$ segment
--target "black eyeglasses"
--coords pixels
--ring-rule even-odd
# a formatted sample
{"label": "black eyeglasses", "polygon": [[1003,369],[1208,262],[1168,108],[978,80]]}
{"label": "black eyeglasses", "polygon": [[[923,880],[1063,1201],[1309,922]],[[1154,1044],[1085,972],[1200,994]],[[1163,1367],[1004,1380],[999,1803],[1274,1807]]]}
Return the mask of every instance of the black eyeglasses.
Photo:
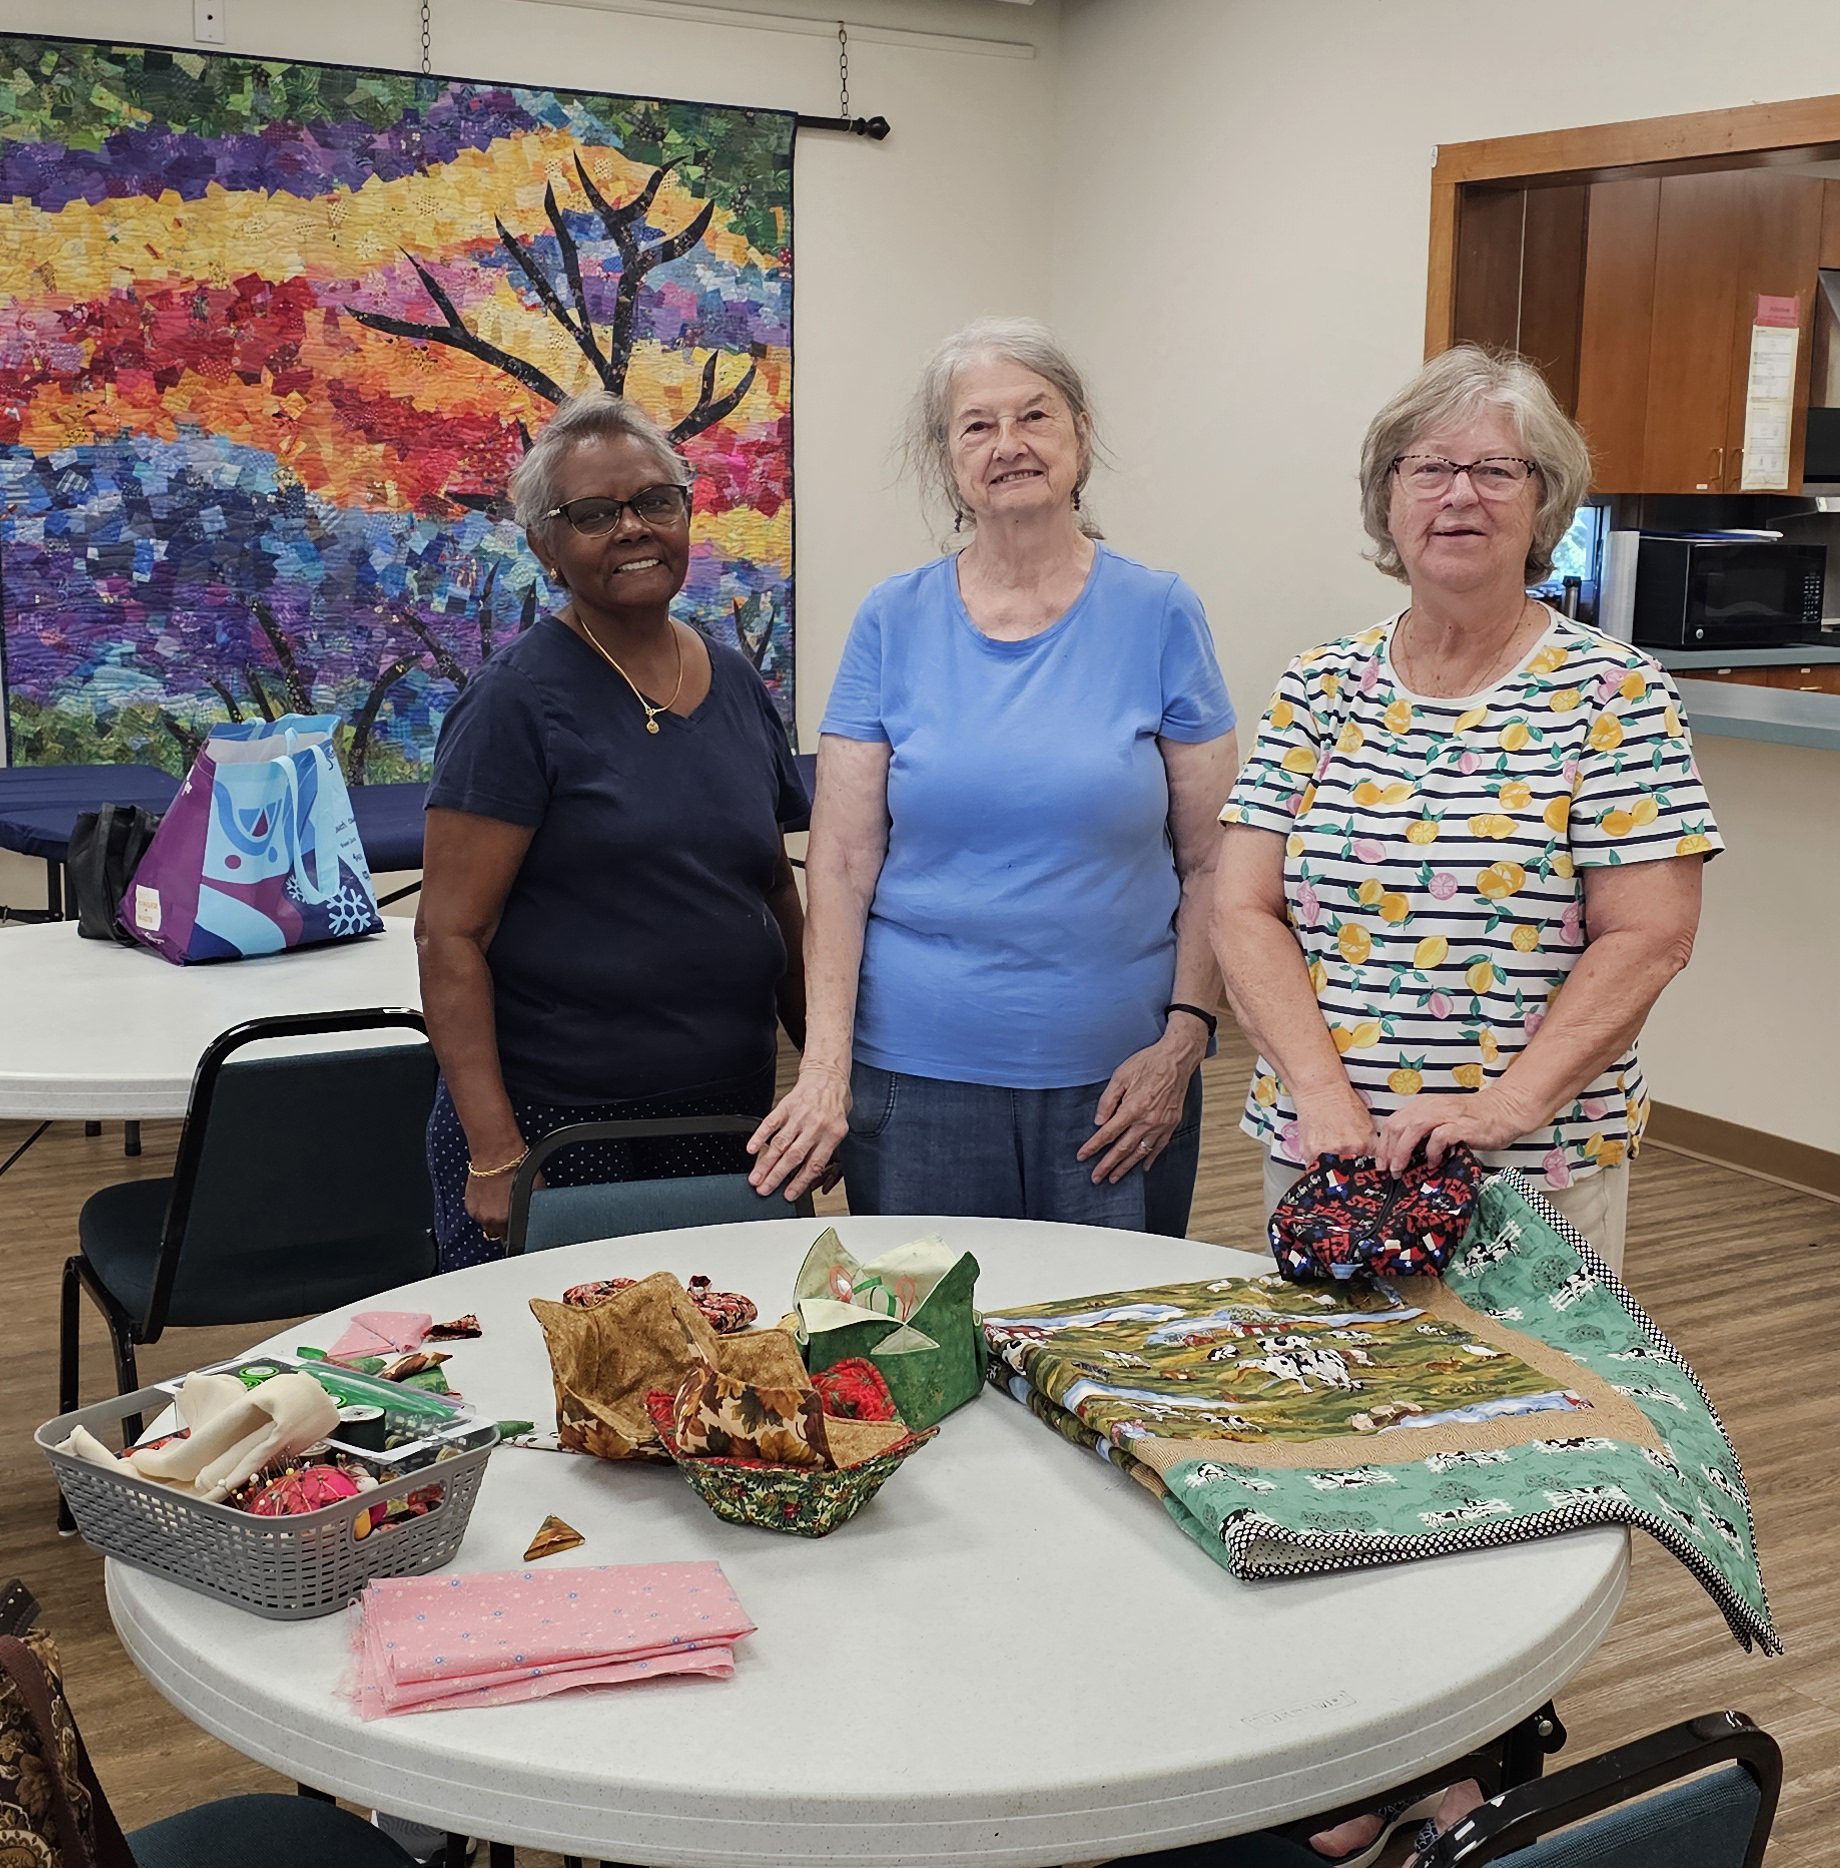
{"label": "black eyeglasses", "polygon": [[629,507],[640,521],[652,525],[679,524],[687,518],[690,508],[690,487],[680,483],[663,483],[644,488],[626,501],[597,496],[568,501],[541,514],[542,521],[563,518],[577,534],[589,538],[605,537],[616,530]]}

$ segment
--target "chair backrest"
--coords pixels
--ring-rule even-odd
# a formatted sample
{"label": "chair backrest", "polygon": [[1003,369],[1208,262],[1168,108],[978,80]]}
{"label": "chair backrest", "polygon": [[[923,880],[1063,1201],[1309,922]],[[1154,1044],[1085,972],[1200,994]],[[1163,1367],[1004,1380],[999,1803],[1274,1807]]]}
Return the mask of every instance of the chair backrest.
{"label": "chair backrest", "polygon": [[816,1211],[809,1193],[789,1204],[780,1193],[758,1195],[742,1173],[619,1181],[539,1190],[533,1184],[545,1161],[562,1149],[588,1142],[627,1141],[693,1136],[750,1134],[758,1124],[756,1118],[736,1116],[576,1124],[553,1132],[532,1146],[513,1183],[507,1233],[507,1253],[512,1256],[594,1239],[712,1224],[811,1216]]}
{"label": "chair backrest", "polygon": [[436,1063],[427,1041],[230,1061],[236,1052],[257,1041],[397,1027],[426,1034],[419,1012],[398,1008],[255,1019],[221,1035],[206,1051],[194,1079],[144,1338],[151,1341],[166,1325],[265,1321],[330,1309],[434,1273],[432,1192],[426,1167],[425,1132],[435,1091]]}
{"label": "chair backrest", "polygon": [[1515,1868],[1759,1868],[1774,1816],[1781,1784],[1781,1753],[1774,1740],[1741,1713],[1725,1712],[1690,1720],[1551,1775],[1507,1790],[1451,1829],[1422,1861],[1422,1868],[1476,1868],[1514,1850]]}

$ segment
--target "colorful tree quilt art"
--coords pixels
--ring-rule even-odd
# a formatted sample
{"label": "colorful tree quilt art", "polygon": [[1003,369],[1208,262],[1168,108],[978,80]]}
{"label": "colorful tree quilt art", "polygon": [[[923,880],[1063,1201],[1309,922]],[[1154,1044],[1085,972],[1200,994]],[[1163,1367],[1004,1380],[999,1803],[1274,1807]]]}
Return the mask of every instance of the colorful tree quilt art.
{"label": "colorful tree quilt art", "polygon": [[139,762],[182,772],[216,722],[336,713],[352,783],[424,778],[444,712],[491,649],[557,603],[511,516],[505,483],[532,435],[567,396],[603,387],[634,399],[669,431],[696,471],[691,570],[677,613],[758,666],[788,723],[792,720],[791,171],[794,120],[789,114],[203,53],[0,34],[0,589],[9,759],[15,764]]}

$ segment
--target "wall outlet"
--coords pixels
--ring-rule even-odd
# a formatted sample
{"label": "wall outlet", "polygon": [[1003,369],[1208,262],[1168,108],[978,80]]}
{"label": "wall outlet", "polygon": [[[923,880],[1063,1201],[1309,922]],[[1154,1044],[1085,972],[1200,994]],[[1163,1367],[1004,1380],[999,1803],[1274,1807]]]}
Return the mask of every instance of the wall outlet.
{"label": "wall outlet", "polygon": [[194,38],[196,42],[218,44],[225,43],[225,25],[224,20],[225,0],[194,0]]}

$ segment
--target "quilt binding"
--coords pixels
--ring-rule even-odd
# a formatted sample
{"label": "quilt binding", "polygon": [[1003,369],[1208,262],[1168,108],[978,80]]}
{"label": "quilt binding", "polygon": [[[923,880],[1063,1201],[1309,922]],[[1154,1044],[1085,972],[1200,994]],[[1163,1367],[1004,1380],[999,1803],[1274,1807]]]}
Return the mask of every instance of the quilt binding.
{"label": "quilt binding", "polygon": [[[1696,1373],[1594,1247],[1544,1196],[1521,1169],[1500,1169],[1483,1185],[1500,1184],[1520,1194],[1544,1222],[1578,1253],[1583,1268],[1618,1299],[1650,1343],[1692,1382],[1728,1452],[1741,1487],[1747,1534],[1763,1606],[1761,1617],[1733,1591],[1721,1573],[1671,1523],[1634,1505],[1605,1501],[1564,1507],[1507,1525],[1481,1526],[1435,1533],[1430,1538],[1402,1538],[1386,1533],[1299,1532],[1278,1524],[1251,1507],[1226,1520],[1220,1536],[1234,1558],[1235,1573],[1257,1580],[1378,1566],[1417,1558],[1502,1546],[1574,1530],[1612,1525],[1635,1526],[1650,1533],[1686,1567],[1716,1603],[1733,1635],[1748,1653],[1754,1644],[1766,1654],[1781,1655],[1762,1579],[1749,1486],[1725,1425]],[[1335,1561],[1261,1561],[1255,1553],[1261,1544],[1333,1553]]]}
{"label": "quilt binding", "polygon": [[[1720,1572],[1673,1525],[1631,1503],[1607,1501],[1567,1506],[1512,1523],[1441,1531],[1425,1537],[1403,1537],[1385,1532],[1301,1531],[1279,1524],[1250,1505],[1228,1516],[1218,1535],[1231,1556],[1231,1573],[1245,1580],[1270,1580],[1380,1566],[1508,1545],[1575,1530],[1618,1525],[1644,1529],[1680,1561],[1707,1592],[1744,1650],[1780,1656],[1784,1648],[1774,1628],[1762,1579],[1749,1486],[1725,1425],[1695,1372],[1588,1240],[1547,1200],[1522,1170],[1505,1167],[1483,1182],[1516,1191],[1546,1224],[1577,1252],[1583,1267],[1620,1302],[1649,1342],[1692,1382],[1724,1444],[1740,1486],[1752,1562],[1757,1571],[1761,1615],[1737,1595]],[[1288,1551],[1323,1553],[1317,1559],[1261,1556],[1274,1545]],[[1165,1494],[1166,1509],[1181,1509],[1172,1494]]]}

